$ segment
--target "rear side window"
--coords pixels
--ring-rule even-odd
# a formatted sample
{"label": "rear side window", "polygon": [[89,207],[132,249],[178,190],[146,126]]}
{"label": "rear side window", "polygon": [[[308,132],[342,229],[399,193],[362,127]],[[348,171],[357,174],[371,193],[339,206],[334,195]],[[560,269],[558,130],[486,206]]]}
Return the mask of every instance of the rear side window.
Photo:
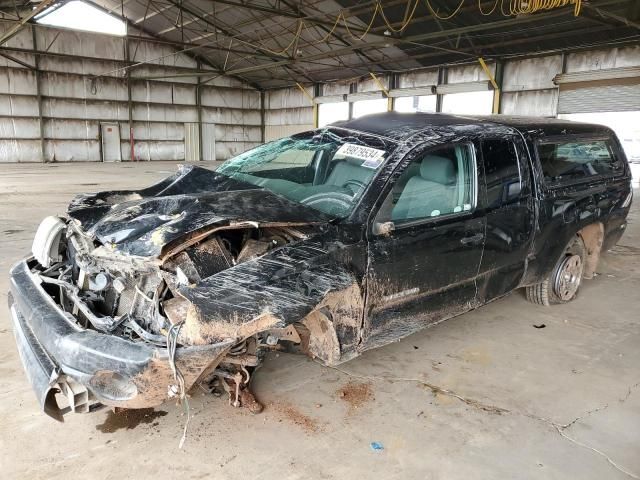
{"label": "rear side window", "polygon": [[623,167],[620,159],[616,156],[609,139],[601,139],[599,140],[580,140],[546,141],[538,143],[538,152],[545,179],[548,183],[564,183],[601,175],[613,175],[621,172]]}
{"label": "rear side window", "polygon": [[483,140],[482,145],[487,194],[487,205],[490,207],[498,207],[509,202],[511,200],[518,198],[521,190],[521,178],[517,155],[514,143],[510,140],[502,139],[495,139],[491,140]]}

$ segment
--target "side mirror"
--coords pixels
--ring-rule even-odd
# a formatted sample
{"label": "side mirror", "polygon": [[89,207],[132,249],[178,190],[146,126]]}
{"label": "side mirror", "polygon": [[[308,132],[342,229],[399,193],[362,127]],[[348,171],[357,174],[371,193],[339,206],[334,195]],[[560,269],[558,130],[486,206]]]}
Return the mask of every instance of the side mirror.
{"label": "side mirror", "polygon": [[393,222],[389,221],[388,222],[384,222],[380,223],[378,222],[374,223],[373,228],[373,233],[376,235],[388,235],[393,231],[395,230],[395,225]]}

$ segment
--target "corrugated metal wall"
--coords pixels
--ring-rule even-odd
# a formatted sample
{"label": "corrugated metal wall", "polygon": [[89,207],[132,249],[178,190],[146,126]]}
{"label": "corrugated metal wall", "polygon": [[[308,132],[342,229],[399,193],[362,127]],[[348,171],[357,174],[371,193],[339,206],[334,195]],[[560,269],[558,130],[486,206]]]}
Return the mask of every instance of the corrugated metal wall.
{"label": "corrugated metal wall", "polygon": [[[40,67],[38,72],[0,56],[0,162],[83,161],[101,161],[100,122],[118,123],[120,130],[122,158],[125,162],[131,159],[129,115],[131,109],[134,160],[185,160],[185,125],[199,122],[216,125],[202,130],[203,156],[223,160],[242,152],[260,143],[262,134],[259,92],[234,79],[219,77],[200,87],[200,107],[198,103],[197,78],[191,77],[149,80],[140,77],[154,77],[175,73],[184,73],[184,68],[204,68],[187,55],[172,55],[172,48],[129,39],[130,62],[151,62],[131,70],[130,95],[123,67],[126,63],[125,38],[37,26],[27,26],[6,44],[11,55],[25,63]],[[39,50],[42,54],[25,53],[20,50]],[[0,32],[11,25],[0,23]],[[216,134],[214,139],[204,138],[212,133]]]}
{"label": "corrugated metal wall", "polygon": [[[552,55],[520,59],[510,59],[502,62],[502,87],[500,109],[501,114],[553,117],[557,116],[559,99],[558,88],[553,82],[553,78],[562,71],[565,63],[565,72],[586,71],[626,67],[640,65],[640,46],[622,47]],[[266,131],[267,140],[276,138],[309,128],[313,123],[313,110],[307,99],[297,87],[267,92]],[[395,82],[391,81],[390,75],[378,75],[380,82],[387,87],[393,83],[398,88],[418,87],[438,84],[438,69],[430,68],[396,74]],[[381,86],[370,77],[366,76],[358,80],[325,83],[321,86],[322,96],[329,96],[360,92],[379,91]],[[487,81],[487,75],[477,62],[473,64],[445,67],[446,84]],[[495,76],[496,64],[488,61],[488,67]],[[312,92],[312,86],[304,85],[308,92]],[[607,103],[607,98],[602,98],[603,103]]]}
{"label": "corrugated metal wall", "polygon": [[[313,105],[311,99],[297,87],[292,88],[273,90],[265,92],[265,142],[314,128],[313,109]],[[310,96],[313,96],[313,89],[309,86],[305,86]]]}
{"label": "corrugated metal wall", "polygon": [[[39,67],[38,72],[0,56],[0,162],[83,161],[101,161],[100,123],[115,123],[120,127],[121,157],[125,162],[131,159],[131,132],[134,140],[133,155],[134,160],[184,160],[187,155],[208,160],[224,160],[269,140],[310,129],[314,127],[313,86],[304,84],[309,96],[296,87],[264,92],[262,101],[260,92],[232,78],[219,77],[198,88],[196,77],[156,78],[163,75],[185,72],[184,68],[205,68],[187,55],[173,55],[173,48],[125,38],[37,26],[28,26],[6,44],[11,54],[21,62]],[[640,65],[640,46],[632,46],[504,61],[500,112],[506,114],[556,116],[558,111],[558,89],[551,79],[562,71],[575,72]],[[403,88],[437,84],[438,70],[433,68],[377,77],[383,85]],[[326,96],[380,90],[380,85],[369,76],[359,80],[328,83],[321,86],[321,94]],[[487,79],[483,70],[476,64],[446,67],[447,83],[473,82]],[[130,86],[122,68],[126,63],[125,44],[128,40],[130,62],[151,62],[131,70]],[[26,51],[40,50],[39,56]],[[8,25],[0,22],[0,32]],[[129,115],[132,119],[132,132],[129,127]],[[197,133],[192,125],[199,123]]]}

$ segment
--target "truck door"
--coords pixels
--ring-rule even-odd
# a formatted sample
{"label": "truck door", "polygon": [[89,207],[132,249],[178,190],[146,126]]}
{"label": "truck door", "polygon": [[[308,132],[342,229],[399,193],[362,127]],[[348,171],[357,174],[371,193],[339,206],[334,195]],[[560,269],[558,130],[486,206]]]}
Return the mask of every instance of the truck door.
{"label": "truck door", "polygon": [[383,202],[374,219],[369,237],[369,263],[366,275],[366,312],[363,350],[389,342],[388,338],[400,338],[441,320],[471,309],[476,305],[476,280],[484,243],[485,220],[477,209],[478,181],[475,145],[470,142],[462,142],[420,150],[410,154],[392,178]]}
{"label": "truck door", "polygon": [[518,135],[482,139],[480,148],[484,174],[480,183],[485,187],[485,195],[481,197],[479,208],[485,213],[487,224],[485,246],[478,279],[478,294],[480,302],[484,303],[509,292],[517,287],[524,276],[528,254],[534,231],[535,220],[529,161],[524,144]]}

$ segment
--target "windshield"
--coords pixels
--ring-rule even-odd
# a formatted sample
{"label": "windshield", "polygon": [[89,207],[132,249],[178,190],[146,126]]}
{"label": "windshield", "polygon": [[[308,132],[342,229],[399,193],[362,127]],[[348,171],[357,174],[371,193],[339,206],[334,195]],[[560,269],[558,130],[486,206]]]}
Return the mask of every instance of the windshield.
{"label": "windshield", "polygon": [[288,199],[305,205],[333,216],[343,218],[349,215],[380,167],[388,157],[393,144],[386,140],[374,136],[335,129],[320,131],[312,131],[285,138],[259,146],[225,162],[217,171],[234,179],[259,186]]}

